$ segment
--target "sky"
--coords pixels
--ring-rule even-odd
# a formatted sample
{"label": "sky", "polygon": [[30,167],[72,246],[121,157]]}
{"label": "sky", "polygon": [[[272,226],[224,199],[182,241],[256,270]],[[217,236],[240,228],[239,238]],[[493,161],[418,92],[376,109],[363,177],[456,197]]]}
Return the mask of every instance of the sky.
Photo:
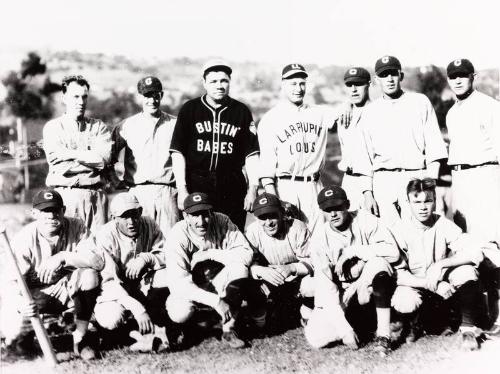
{"label": "sky", "polygon": [[0,67],[19,63],[17,59],[29,50],[43,51],[72,50],[124,55],[133,58],[211,57],[219,56],[231,61],[259,61],[282,65],[292,62],[323,65],[351,65],[372,66],[379,57],[388,54],[397,56],[405,67],[433,64],[443,67],[456,58],[468,57],[478,68],[500,68],[500,6],[497,0],[295,0],[88,0],[81,1],[67,0],[2,0],[0,8],[3,17],[0,23]]}

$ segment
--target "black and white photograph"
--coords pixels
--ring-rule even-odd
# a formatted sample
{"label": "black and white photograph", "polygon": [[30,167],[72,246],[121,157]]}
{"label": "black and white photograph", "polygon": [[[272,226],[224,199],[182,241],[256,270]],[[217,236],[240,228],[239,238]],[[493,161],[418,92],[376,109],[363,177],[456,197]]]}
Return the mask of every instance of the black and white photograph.
{"label": "black and white photograph", "polygon": [[374,373],[498,373],[500,366],[500,6],[495,0],[358,0],[86,0],[20,0],[1,3],[0,50],[0,373],[142,374],[163,373]]}

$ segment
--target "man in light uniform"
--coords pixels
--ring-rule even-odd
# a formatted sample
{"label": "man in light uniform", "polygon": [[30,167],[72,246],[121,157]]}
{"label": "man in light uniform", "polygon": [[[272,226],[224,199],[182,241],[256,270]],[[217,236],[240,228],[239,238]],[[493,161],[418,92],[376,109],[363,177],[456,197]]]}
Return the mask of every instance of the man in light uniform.
{"label": "man in light uniform", "polygon": [[365,210],[349,212],[349,201],[344,190],[338,186],[333,185],[324,188],[318,196],[318,203],[323,212],[325,220],[313,233],[309,244],[315,273],[314,308],[305,328],[306,339],[314,347],[322,347],[339,340],[352,347],[357,347],[357,333],[367,334],[360,322],[368,320],[368,315],[373,309],[373,305],[366,305],[373,299],[376,315],[376,350],[382,355],[387,355],[390,351],[390,300],[395,287],[392,264],[397,264],[400,256],[392,235],[382,221]]}
{"label": "man in light uniform", "polygon": [[[257,219],[248,226],[245,235],[255,251],[250,271],[252,278],[259,280],[259,285],[268,300],[272,301],[271,310],[267,308],[261,308],[260,313],[255,313],[255,320],[257,327],[264,327],[267,315],[276,316],[276,319],[267,319],[267,326],[278,331],[280,326],[272,326],[290,315],[293,302],[292,298],[299,296],[303,298],[313,296],[312,279],[313,270],[310,259],[308,245],[310,234],[305,223],[293,218],[285,218],[283,208],[279,199],[274,194],[264,193],[256,197],[253,205],[254,209],[253,214]],[[279,311],[285,312],[280,315]]]}
{"label": "man in light uniform", "polygon": [[[378,216],[378,207],[373,197],[372,188],[372,177],[371,164],[364,149],[365,145],[362,131],[359,125],[362,114],[366,106],[370,103],[369,90],[371,81],[370,74],[367,70],[361,67],[352,67],[345,72],[344,77],[344,81],[352,110],[351,116],[349,124],[345,126],[338,124],[337,128],[341,149],[342,158],[338,165],[339,170],[343,171],[342,187],[345,191],[350,202],[350,209],[355,210],[363,208]],[[341,122],[337,119],[336,123]]]}
{"label": "man in light uniform", "polygon": [[[175,176],[179,193],[178,202],[179,209],[183,209],[182,205],[188,193],[199,192],[207,193],[212,200],[216,211],[227,214],[240,230],[244,230],[247,211],[251,211],[251,205],[257,193],[258,181],[259,147],[252,115],[247,106],[229,96],[232,69],[223,59],[208,60],[202,69],[203,85],[207,93],[200,97],[187,101],[180,110],[170,146]],[[247,176],[242,172],[244,166]]]}
{"label": "man in light uniform", "polygon": [[[448,82],[457,99],[447,114],[446,120],[450,142],[448,163],[452,168],[452,207],[455,223],[468,233],[472,234],[488,244],[484,246],[483,251],[489,265],[487,271],[488,275],[498,293],[494,298],[500,300],[500,164],[500,102],[474,89],[474,81],[475,75],[473,63],[466,59],[458,59],[451,62],[447,68]],[[496,322],[497,333],[500,333],[500,314]],[[492,315],[499,314],[497,309]]]}
{"label": "man in light uniform", "polygon": [[[19,286],[5,287],[2,300],[1,328],[8,345],[16,339],[24,339],[30,330],[29,318],[35,315],[37,310],[43,313],[60,313],[73,306],[76,328],[73,333],[74,351],[86,359],[95,358],[95,351],[90,346],[86,335],[98,292],[99,279],[97,271],[102,269],[103,262],[92,250],[91,241],[87,242],[88,230],[80,219],[64,216],[65,208],[61,195],[53,189],[44,189],[34,196],[32,213],[35,221],[24,227],[13,239],[12,246],[16,256],[18,265],[35,302],[28,306],[19,292]],[[22,312],[17,311],[18,306]]]}
{"label": "man in light uniform", "polygon": [[[392,305],[396,311],[403,313],[405,322],[410,324],[407,339],[410,343],[420,337],[421,329],[418,319],[418,312],[423,303],[433,294],[439,295],[443,299],[457,303],[462,315],[461,331],[463,336],[463,347],[473,350],[480,348],[476,337],[478,333],[476,328],[481,322],[480,314],[482,301],[477,268],[483,257],[478,242],[474,243],[471,237],[463,233],[459,227],[444,217],[434,213],[436,201],[435,180],[427,178],[422,180],[418,179],[411,180],[407,187],[407,194],[412,215],[405,218],[392,229],[398,244],[404,253],[406,262],[405,266],[397,269],[397,286],[392,299]],[[433,321],[441,316],[433,315]]]}
{"label": "man in light uniform", "polygon": [[[196,310],[196,303],[211,307],[220,315],[222,322],[222,338],[231,348],[241,348],[245,346],[244,341],[238,337],[235,331],[235,325],[241,306],[242,285],[247,282],[248,274],[248,267],[251,262],[253,253],[245,237],[226,215],[213,211],[213,206],[207,194],[195,192],[187,196],[184,202],[184,219],[176,224],[169,234],[169,239],[166,243],[166,261],[168,272],[170,295],[167,300],[167,310],[170,317],[174,322],[181,324],[187,322],[193,315]],[[206,279],[203,286],[195,278],[195,268],[209,262],[219,264],[222,269],[211,279]]]}
{"label": "man in light uniform", "polygon": [[160,109],[161,102],[163,95],[163,89],[161,81],[157,77],[149,76],[140,80],[137,85],[142,105],[142,112],[126,119],[115,128],[113,133],[114,145],[113,155],[116,162],[119,152],[124,148],[124,181],[130,190],[137,198],[143,210],[143,214],[152,218],[158,223],[165,236],[170,229],[181,217],[177,205],[177,192],[169,149],[176,118]]}
{"label": "man in light uniform", "polygon": [[282,69],[282,91],[283,99],[263,116],[258,127],[258,135],[261,152],[261,182],[266,192],[277,195],[281,200],[295,205],[299,211],[302,220],[306,222],[311,233],[321,217],[320,209],[317,204],[316,197],[322,186],[320,175],[324,165],[327,139],[327,131],[333,126],[334,118],[327,118],[327,111],[318,106],[312,106],[304,103],[304,99],[308,74],[303,66],[299,64],[289,64]]}
{"label": "man in light uniform", "polygon": [[[160,229],[153,219],[142,215],[142,209],[136,197],[129,192],[117,194],[111,202],[111,212],[113,219],[101,228],[96,235],[96,251],[101,255],[105,265],[101,273],[102,280],[101,291],[95,309],[95,317],[100,326],[108,330],[114,330],[120,327],[125,321],[125,311],[130,311],[137,323],[139,332],[144,335],[154,333],[165,345],[169,345],[167,337],[160,328],[167,324],[164,303],[167,297],[165,261],[163,252],[164,238]],[[153,340],[149,339],[151,345],[147,347],[143,345],[142,337],[136,334],[138,342],[132,349],[145,350],[159,350],[159,346],[152,347]]]}
{"label": "man in light uniform", "polygon": [[83,76],[66,76],[62,83],[63,101],[66,109],[65,114],[60,117],[47,122],[43,130],[43,144],[49,166],[49,170],[46,181],[46,185],[54,188],[62,195],[66,208],[66,215],[70,217],[80,217],[89,229],[94,232],[97,228],[107,222],[108,206],[107,196],[102,188],[105,183],[103,171],[110,158],[112,144],[110,132],[107,127],[101,120],[85,117],[85,113],[88,99],[89,83]]}
{"label": "man in light uniform", "polygon": [[411,178],[428,176],[437,179],[439,169],[439,160],[447,158],[447,150],[439,128],[435,112],[428,98],[422,94],[402,91],[401,84],[404,77],[399,60],[392,56],[384,56],[375,63],[375,72],[382,89],[382,97],[372,102],[366,109],[361,120],[361,126],[363,130],[368,154],[372,164],[373,176],[373,195],[378,205],[380,216],[389,223],[395,222],[402,216],[410,214],[405,193],[406,185]]}

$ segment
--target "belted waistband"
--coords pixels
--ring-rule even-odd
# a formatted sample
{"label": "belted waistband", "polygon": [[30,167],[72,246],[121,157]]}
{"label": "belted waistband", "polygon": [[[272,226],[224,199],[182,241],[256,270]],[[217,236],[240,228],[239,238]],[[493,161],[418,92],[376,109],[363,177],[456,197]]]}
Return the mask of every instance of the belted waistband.
{"label": "belted waistband", "polygon": [[318,181],[320,177],[320,173],[318,172],[316,172],[309,176],[298,176],[286,175],[278,176],[279,179],[291,180],[307,182],[312,181]]}
{"label": "belted waistband", "polygon": [[452,165],[452,168],[454,171],[465,170],[473,168],[485,166],[490,165],[499,165],[499,163],[495,161],[489,161],[491,162],[487,162],[480,164],[475,165],[463,164]]}

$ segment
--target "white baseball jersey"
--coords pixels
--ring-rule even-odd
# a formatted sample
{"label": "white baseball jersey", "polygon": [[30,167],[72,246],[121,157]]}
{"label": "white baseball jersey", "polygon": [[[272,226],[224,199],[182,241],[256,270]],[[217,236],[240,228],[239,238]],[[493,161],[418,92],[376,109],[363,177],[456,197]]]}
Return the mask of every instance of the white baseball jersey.
{"label": "white baseball jersey", "polygon": [[185,220],[180,221],[174,225],[165,244],[166,265],[168,270],[169,287],[173,293],[180,294],[188,300],[192,300],[197,301],[197,296],[200,289],[193,283],[191,275],[191,262],[194,252],[210,249],[216,249],[224,252],[224,265],[231,264],[231,263],[249,266],[252,260],[253,252],[244,236],[226,215],[214,211],[206,233],[202,238],[193,231]]}
{"label": "white baseball jersey", "polygon": [[309,231],[304,223],[295,219],[289,221],[285,219],[284,223],[283,234],[278,237],[269,236],[264,230],[259,222],[255,221],[247,227],[245,235],[255,250],[261,253],[267,261],[269,265],[281,265],[299,262],[303,262],[307,268],[311,268],[309,255],[308,242],[310,235]]}

